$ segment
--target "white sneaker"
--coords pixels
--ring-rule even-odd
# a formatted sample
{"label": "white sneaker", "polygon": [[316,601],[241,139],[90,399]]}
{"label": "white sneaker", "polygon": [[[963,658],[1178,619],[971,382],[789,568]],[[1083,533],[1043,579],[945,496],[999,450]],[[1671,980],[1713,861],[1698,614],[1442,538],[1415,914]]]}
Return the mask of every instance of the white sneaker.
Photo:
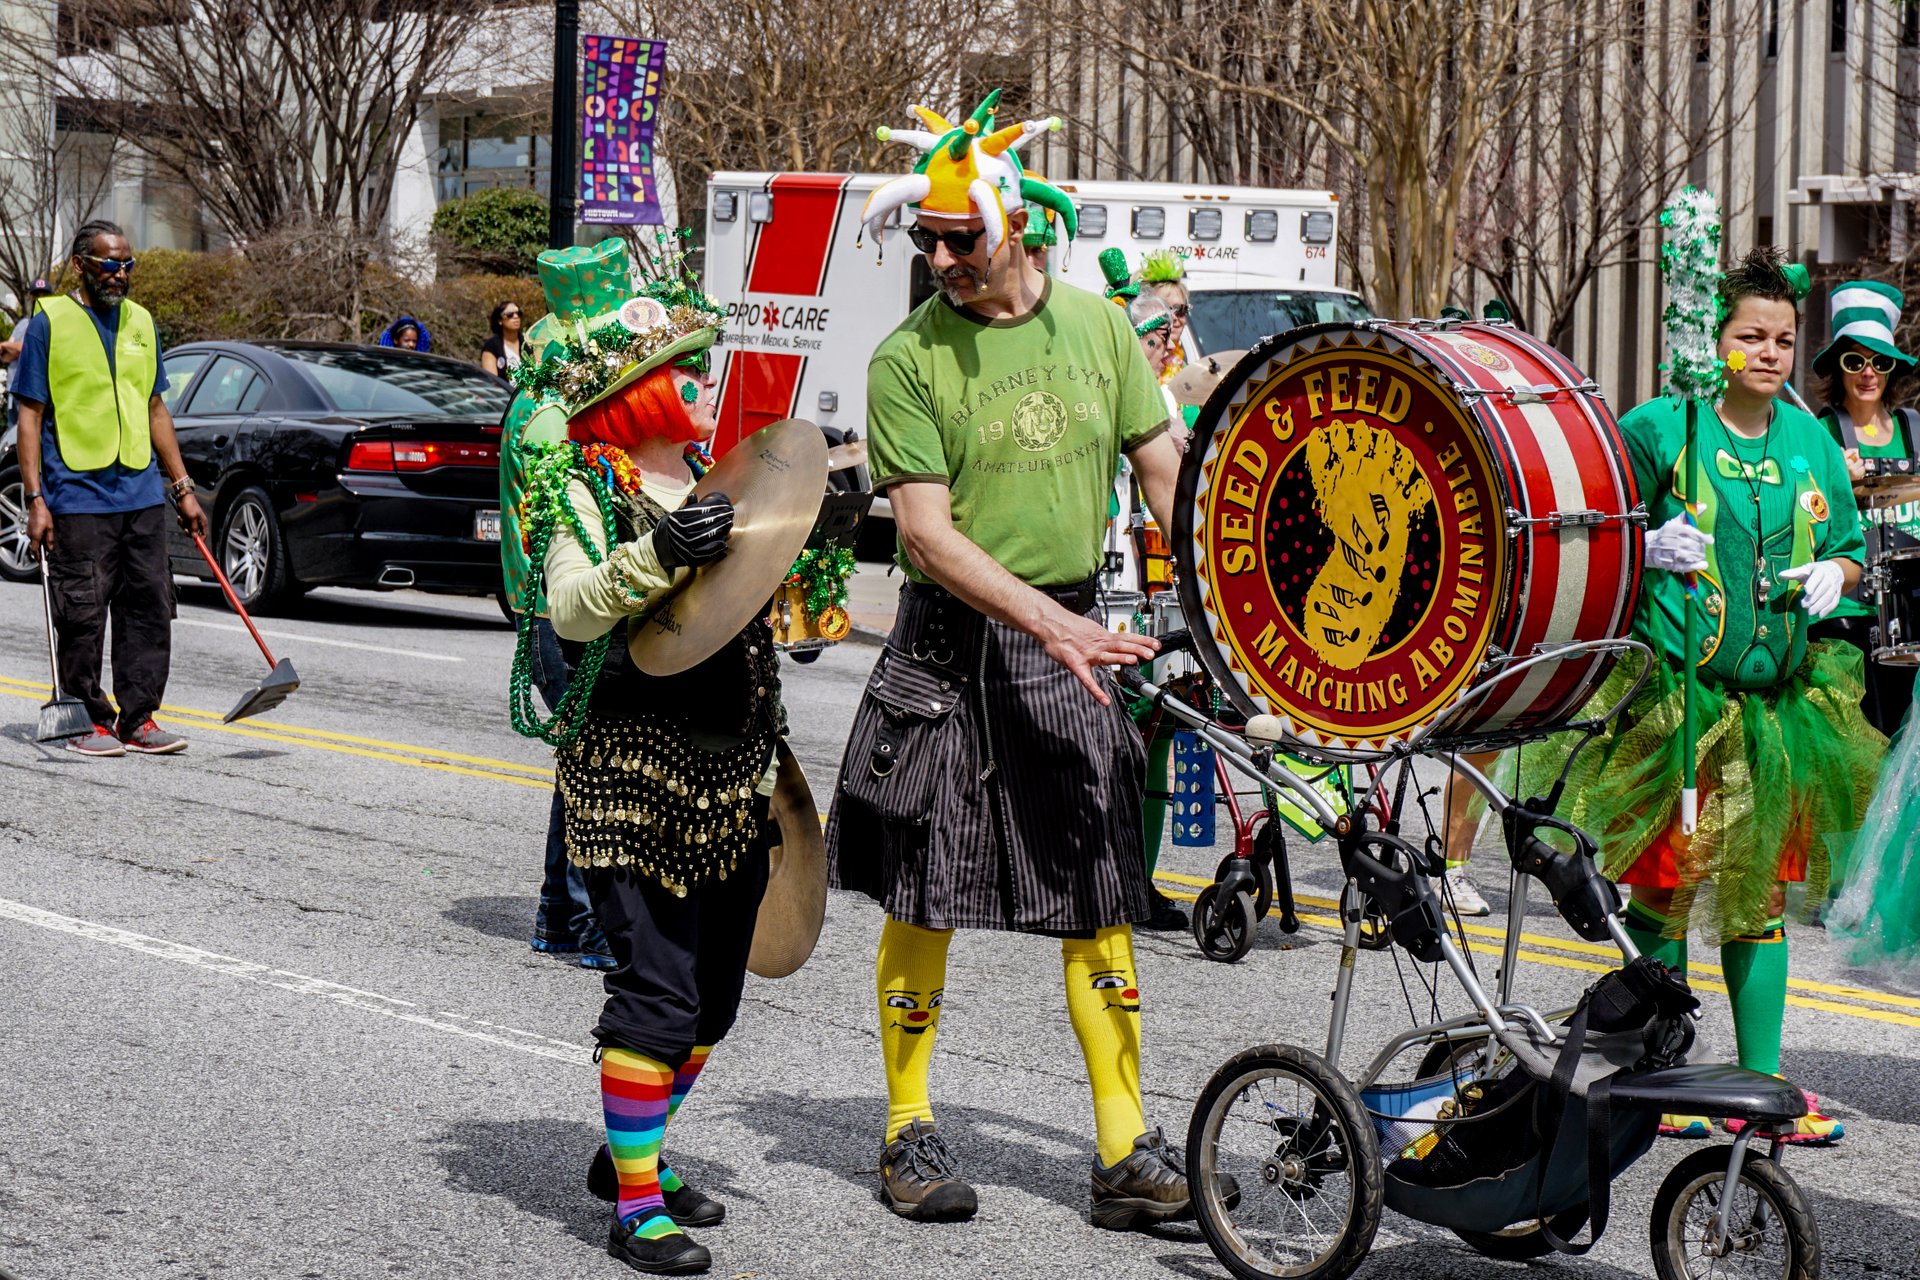
{"label": "white sneaker", "polygon": [[1490,905],[1467,878],[1465,866],[1446,869],[1444,880],[1447,891],[1458,914],[1465,917],[1486,917],[1492,914]]}

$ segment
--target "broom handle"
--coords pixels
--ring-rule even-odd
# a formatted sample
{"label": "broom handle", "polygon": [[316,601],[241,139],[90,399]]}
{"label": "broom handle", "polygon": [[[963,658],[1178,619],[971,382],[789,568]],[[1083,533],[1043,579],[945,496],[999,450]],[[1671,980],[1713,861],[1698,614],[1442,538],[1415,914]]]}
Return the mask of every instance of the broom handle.
{"label": "broom handle", "polygon": [[229,581],[216,562],[202,536],[193,532],[192,537],[201,555],[213,573],[227,600],[240,617],[265,658],[270,668],[278,665],[267,644],[238,598]]}
{"label": "broom handle", "polygon": [[43,546],[39,551],[38,559],[43,593],[43,602],[48,642],[52,697],[57,701],[61,696],[57,666],[57,640],[52,614],[51,594],[47,562],[47,549]]}

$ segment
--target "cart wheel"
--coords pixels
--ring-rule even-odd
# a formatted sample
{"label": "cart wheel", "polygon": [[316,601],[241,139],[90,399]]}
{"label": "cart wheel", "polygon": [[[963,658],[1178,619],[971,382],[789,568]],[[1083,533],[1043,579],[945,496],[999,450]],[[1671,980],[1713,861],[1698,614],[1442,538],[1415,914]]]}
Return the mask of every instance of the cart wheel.
{"label": "cart wheel", "polygon": [[1361,922],[1358,945],[1362,950],[1373,951],[1386,951],[1392,946],[1392,937],[1389,925],[1384,917],[1368,909]]}
{"label": "cart wheel", "polygon": [[1364,1259],[1378,1229],[1385,1197],[1377,1135],[1353,1086],[1317,1055],[1293,1046],[1273,1044],[1245,1050],[1215,1071],[1196,1104],[1188,1135],[1187,1171],[1197,1222],[1213,1254],[1235,1276],[1247,1280],[1345,1280]]}
{"label": "cart wheel", "polygon": [[[1266,918],[1272,907],[1275,896],[1275,879],[1271,862],[1261,860],[1259,853],[1260,836],[1255,836],[1255,852],[1250,859],[1256,882],[1256,889],[1253,895],[1255,921]],[[1217,865],[1214,878],[1216,884],[1223,882],[1234,856],[1229,854]]]}
{"label": "cart wheel", "polygon": [[[1539,1220],[1532,1220],[1493,1232],[1475,1232],[1454,1228],[1454,1233],[1465,1243],[1484,1256],[1502,1260],[1522,1261],[1547,1256],[1555,1251],[1543,1235]],[[1549,1219],[1553,1232],[1564,1241],[1569,1239],[1585,1225],[1588,1216],[1584,1210],[1573,1210]]]}
{"label": "cart wheel", "polygon": [[1257,923],[1252,895],[1242,892],[1235,894],[1231,902],[1221,906],[1217,883],[1201,890],[1195,901],[1191,919],[1191,929],[1197,945],[1206,958],[1224,963],[1233,963],[1244,957],[1251,948]]}
{"label": "cart wheel", "polygon": [[[1734,1280],[1738,1277],[1772,1280],[1819,1280],[1822,1261],[1818,1229],[1811,1206],[1793,1179],[1771,1159],[1752,1154],[1744,1161],[1737,1190],[1730,1197],[1724,1192],[1729,1150],[1721,1146],[1695,1152],[1676,1165],[1660,1186],[1652,1211],[1650,1237],[1656,1273],[1663,1280]],[[1720,1213],[1732,1214],[1725,1253],[1716,1257],[1711,1250]]]}

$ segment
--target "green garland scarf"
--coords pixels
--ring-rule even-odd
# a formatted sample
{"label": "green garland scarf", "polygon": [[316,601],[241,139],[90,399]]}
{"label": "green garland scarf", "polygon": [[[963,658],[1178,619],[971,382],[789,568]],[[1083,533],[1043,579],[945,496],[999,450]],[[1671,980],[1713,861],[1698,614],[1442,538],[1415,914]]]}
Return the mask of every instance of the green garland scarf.
{"label": "green garland scarf", "polygon": [[[535,644],[533,629],[548,547],[562,519],[568,523],[593,565],[600,565],[613,549],[615,518],[611,486],[604,468],[588,464],[582,445],[568,441],[529,447],[528,481],[522,503],[522,533],[529,553],[529,568],[523,588],[509,686],[510,717],[514,729],[524,736],[539,738],[557,749],[570,745],[584,730],[591,693],[599,678],[611,641],[611,633],[589,642],[563,697],[549,719],[541,720],[534,702],[532,667]],[[587,482],[594,495],[608,543],[604,552],[595,546],[566,492],[576,473]]]}

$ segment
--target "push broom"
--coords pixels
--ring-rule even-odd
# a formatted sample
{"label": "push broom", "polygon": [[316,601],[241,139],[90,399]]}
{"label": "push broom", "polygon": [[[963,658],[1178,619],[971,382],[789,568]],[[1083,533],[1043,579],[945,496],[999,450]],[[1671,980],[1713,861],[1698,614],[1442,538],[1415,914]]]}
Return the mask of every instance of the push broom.
{"label": "push broom", "polygon": [[222,718],[225,723],[261,714],[277,707],[301,686],[299,678],[289,660],[275,658],[200,534],[194,532],[193,539],[199,552],[213,573],[227,600],[242,620],[270,667],[269,674],[243,697],[237,705]]}

